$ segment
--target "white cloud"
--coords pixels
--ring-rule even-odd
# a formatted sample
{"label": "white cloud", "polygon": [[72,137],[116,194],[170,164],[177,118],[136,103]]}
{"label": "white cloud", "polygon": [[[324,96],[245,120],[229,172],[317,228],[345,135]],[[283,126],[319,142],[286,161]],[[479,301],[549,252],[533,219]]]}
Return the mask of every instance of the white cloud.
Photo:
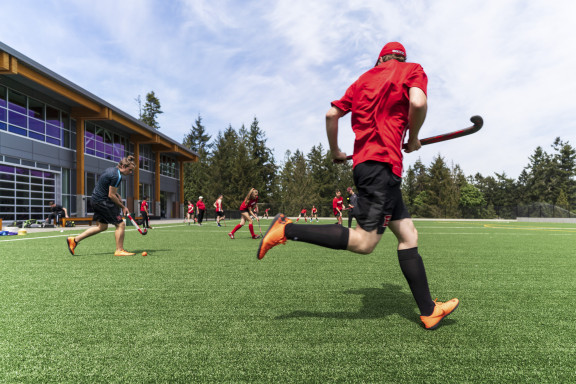
{"label": "white cloud", "polygon": [[[5,43],[127,112],[136,116],[137,108],[134,98],[153,90],[160,99],[164,113],[159,118],[163,133],[181,141],[199,113],[213,138],[230,124],[236,129],[257,117],[278,160],[282,160],[285,151],[299,149],[305,152],[322,141],[326,148],[324,117],[331,101],[341,97],[348,85],[373,65],[381,46],[388,41],[400,41],[407,47],[409,60],[421,63],[429,75],[429,114],[422,131],[423,137],[462,128],[470,124],[468,118],[474,114],[484,115],[486,127],[474,136],[426,147],[417,153],[406,157],[406,164],[412,164],[420,155],[426,165],[440,152],[449,162],[460,164],[466,174],[503,172],[515,178],[528,161],[528,157],[539,144],[548,150],[556,135],[575,144],[572,95],[576,85],[570,73],[576,65],[576,55],[570,50],[573,45],[571,15],[576,14],[576,5],[569,2],[476,0],[456,2],[447,0],[406,2],[367,0],[311,2],[302,0],[278,0],[270,3],[190,0],[171,1],[153,0],[106,0],[91,3],[68,0],[45,2],[24,0],[4,4],[0,35]],[[353,139],[347,116],[341,123],[340,144],[345,151],[352,151]]]}

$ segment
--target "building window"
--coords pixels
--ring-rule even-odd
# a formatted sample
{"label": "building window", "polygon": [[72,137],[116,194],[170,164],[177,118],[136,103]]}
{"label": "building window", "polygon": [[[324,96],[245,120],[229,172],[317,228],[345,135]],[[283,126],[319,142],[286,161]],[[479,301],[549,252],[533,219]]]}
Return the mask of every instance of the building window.
{"label": "building window", "polygon": [[91,155],[116,162],[118,162],[126,156],[126,150],[128,147],[128,139],[98,125],[86,121],[85,130],[85,154]]}
{"label": "building window", "polygon": [[0,217],[4,220],[24,220],[33,219],[44,220],[49,212],[49,201],[55,201],[60,191],[58,187],[59,174],[53,172],[36,169],[30,169],[10,165],[0,164]]}
{"label": "building window", "polygon": [[139,165],[140,169],[152,172],[154,171],[154,165],[155,163],[153,154],[150,146],[148,145],[141,145],[140,148]]}
{"label": "building window", "polygon": [[0,85],[0,130],[6,131],[40,141],[56,145],[61,147],[70,148],[72,133],[68,114],[58,109],[6,87]]}
{"label": "building window", "polygon": [[179,171],[178,163],[176,160],[170,157],[161,154],[160,158],[161,162],[160,167],[160,171],[161,175],[162,175],[174,178],[178,178],[178,169]]}

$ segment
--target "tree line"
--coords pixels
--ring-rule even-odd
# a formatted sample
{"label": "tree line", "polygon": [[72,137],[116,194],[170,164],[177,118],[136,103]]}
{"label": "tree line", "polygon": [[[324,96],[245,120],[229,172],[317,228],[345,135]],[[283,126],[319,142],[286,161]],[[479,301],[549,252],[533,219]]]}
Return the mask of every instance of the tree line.
{"label": "tree line", "polygon": [[251,187],[258,189],[260,207],[269,207],[273,214],[281,211],[291,215],[297,215],[303,207],[309,210],[315,204],[321,215],[328,215],[336,189],[341,189],[343,194],[348,186],[353,186],[351,164],[337,165],[332,163],[330,153],[320,144],[313,146],[308,155],[297,149],[293,152],[287,151],[280,165],[274,157],[273,151],[267,145],[267,139],[256,117],[247,129],[243,124],[238,130],[230,126],[213,137],[208,135],[199,115],[182,144],[199,154],[200,160],[195,163],[186,163],[184,171],[184,199],[195,202],[199,196],[204,196],[209,204],[220,194],[224,195],[225,210],[237,210]]}
{"label": "tree line", "polygon": [[[572,211],[576,205],[576,149],[568,143],[557,137],[551,146],[552,150],[547,153],[540,145],[536,148],[516,181],[503,173],[496,173],[492,176],[484,176],[478,172],[472,176],[465,176],[461,168],[457,165],[449,167],[439,154],[428,167],[418,161],[407,169],[403,182],[403,190],[405,201],[414,216],[427,217],[471,218],[514,218],[518,216],[551,215],[558,217],[576,216]],[[553,211],[542,213],[543,209]]]}
{"label": "tree line", "polygon": [[[200,156],[199,163],[185,163],[185,200],[197,201],[198,196],[205,196],[208,205],[221,194],[225,196],[225,208],[232,211],[238,208],[251,187],[259,189],[261,206],[271,208],[273,213],[281,211],[290,215],[297,215],[301,209],[316,205],[321,216],[331,215],[331,204],[336,190],[342,190],[344,197],[346,188],[353,185],[351,163],[335,165],[332,161],[330,152],[320,143],[306,154],[298,149],[286,152],[281,163],[276,160],[256,117],[248,129],[243,125],[237,130],[230,126],[213,137],[207,134],[202,119],[199,115],[182,143]],[[532,212],[522,211],[523,207],[539,207],[540,211],[553,207],[555,216],[569,216],[576,205],[576,149],[568,142],[556,137],[548,153],[539,145],[529,157],[528,163],[516,180],[503,173],[485,176],[479,173],[466,176],[459,165],[448,165],[440,154],[427,166],[420,159],[406,169],[402,186],[405,202],[413,217],[478,218],[514,218],[521,215],[530,216]],[[138,95],[139,118],[153,128],[160,129],[155,117],[162,112],[160,102],[153,92],[146,94],[146,102],[143,107]]]}

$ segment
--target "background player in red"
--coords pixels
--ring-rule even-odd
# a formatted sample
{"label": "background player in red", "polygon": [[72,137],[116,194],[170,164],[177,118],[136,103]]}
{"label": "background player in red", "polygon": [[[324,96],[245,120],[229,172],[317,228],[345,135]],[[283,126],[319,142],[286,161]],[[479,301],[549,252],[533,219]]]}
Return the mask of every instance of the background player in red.
{"label": "background player in red", "polygon": [[270,208],[266,208],[264,212],[263,217],[264,219],[264,217],[269,218],[269,212]]}
{"label": "background player in red", "polygon": [[342,212],[344,209],[343,202],[343,198],[340,190],[336,190],[336,195],[333,200],[333,213],[337,219],[337,224],[342,225]]}
{"label": "background player in red", "polygon": [[220,221],[225,219],[224,211],[222,205],[223,195],[219,195],[217,199],[214,203],[213,205],[215,208],[216,216],[216,220],[218,227],[221,227]]}
{"label": "background player in red", "polygon": [[307,221],[307,211],[304,207],[304,209],[302,209],[296,221],[298,222],[301,217],[303,217],[306,223]]}
{"label": "background player in red", "polygon": [[199,196],[199,199],[196,204],[196,217],[198,223],[201,227],[204,216],[206,207],[203,201],[203,196]]}
{"label": "background player in red", "polygon": [[187,211],[186,218],[184,222],[184,223],[188,223],[189,226],[195,216],[195,212],[194,205],[191,201],[192,200],[188,200],[187,203]]}
{"label": "background player in red", "polygon": [[406,51],[400,43],[387,43],[379,54],[376,66],[363,74],[348,88],[342,98],[333,102],[326,116],[326,130],[333,159],[338,162],[346,162],[346,154],[338,147],[338,128],[339,118],[352,111],[351,124],[355,134],[353,175],[358,195],[355,211],[357,223],[355,230],[336,225],[304,226],[295,225],[281,213],[276,216],[261,242],[258,251],[258,258],[262,259],[268,250],[277,245],[285,243],[287,239],[302,241],[330,248],[346,250],[362,254],[371,253],[379,242],[388,226],[398,240],[397,253],[400,266],[420,311],[420,319],[426,329],[434,329],[439,326],[442,319],[458,307],[459,299],[453,299],[443,303],[432,300],[423,261],[418,251],[418,234],[404,203],[400,186],[402,173],[402,149],[404,137],[408,131],[406,154],[420,149],[421,145],[418,135],[427,113],[427,76],[419,64],[406,62]]}
{"label": "background player in red", "polygon": [[310,220],[312,223],[312,221],[315,217],[317,223],[318,221],[317,213],[317,209],[314,204],[311,210]]}
{"label": "background player in red", "polygon": [[259,220],[255,214],[253,210],[257,204],[258,200],[258,192],[255,188],[251,188],[247,195],[243,201],[239,209],[241,214],[241,218],[240,223],[236,225],[234,229],[228,234],[231,239],[234,239],[235,232],[238,230],[247,222],[249,223],[249,228],[252,238],[257,240],[261,236],[255,235],[253,227],[253,222],[252,218],[256,218],[256,220]]}
{"label": "background player in red", "polygon": [[144,196],[140,206],[140,212],[143,219],[143,227],[145,228],[152,229],[152,228],[149,224],[149,205],[147,201],[147,196]]}

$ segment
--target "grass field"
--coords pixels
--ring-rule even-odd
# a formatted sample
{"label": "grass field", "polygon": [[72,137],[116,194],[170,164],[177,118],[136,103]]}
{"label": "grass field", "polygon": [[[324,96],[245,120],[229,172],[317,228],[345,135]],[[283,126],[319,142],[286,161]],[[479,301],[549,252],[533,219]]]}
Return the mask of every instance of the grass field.
{"label": "grass field", "polygon": [[420,251],[425,261],[432,294],[441,301],[458,296],[462,305],[434,332],[422,329],[415,304],[398,266],[394,238],[389,232],[372,255],[358,255],[292,242],[275,248],[261,261],[256,260],[257,241],[251,239],[245,226],[232,241],[225,233],[232,228],[217,228],[212,221],[204,226],[160,225],[144,237],[131,229],[126,235],[126,249],[137,252],[148,251],[149,256],[113,257],[113,231],[86,240],[79,245],[75,257],[67,252],[64,233],[57,232],[0,237],[0,381],[25,383],[262,382],[503,383],[567,383],[576,381],[576,225],[493,222],[416,222],[420,236]]}

